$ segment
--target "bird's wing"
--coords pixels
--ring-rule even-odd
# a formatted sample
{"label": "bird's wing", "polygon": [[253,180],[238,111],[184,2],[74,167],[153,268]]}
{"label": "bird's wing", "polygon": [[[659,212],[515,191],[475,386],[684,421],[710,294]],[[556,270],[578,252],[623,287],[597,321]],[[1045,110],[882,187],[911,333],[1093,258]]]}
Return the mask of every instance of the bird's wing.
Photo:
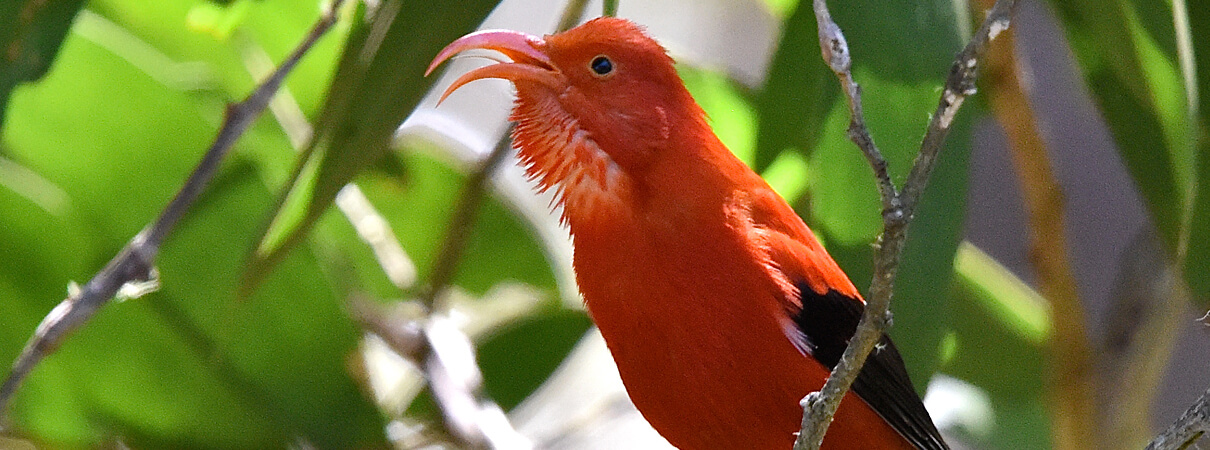
{"label": "bird's wing", "polygon": [[[829,369],[835,368],[855,331],[865,306],[852,284],[796,216],[789,218],[784,214],[794,214],[781,204],[755,200],[751,208],[753,222],[768,253],[772,275],[779,280],[779,284],[792,286],[783,302],[790,317],[798,332],[796,344]],[[851,389],[907,440],[921,450],[948,449],[913,386],[900,355],[890,337],[884,334],[876,348],[871,352]]]}

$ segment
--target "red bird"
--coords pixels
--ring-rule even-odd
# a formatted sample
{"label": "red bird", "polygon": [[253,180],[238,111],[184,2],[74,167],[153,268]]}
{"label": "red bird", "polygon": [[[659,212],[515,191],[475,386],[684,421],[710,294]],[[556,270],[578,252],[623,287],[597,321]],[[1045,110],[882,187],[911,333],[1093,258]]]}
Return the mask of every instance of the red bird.
{"label": "red bird", "polygon": [[[575,275],[589,311],[615,359],[630,398],[648,422],[672,444],[682,449],[791,449],[803,413],[798,400],[822,386],[854,332],[865,304],[860,294],[790,206],[721,143],[677,74],[667,51],[631,21],[601,17],[562,33],[539,37],[511,31],[480,31],[454,41],[436,57],[429,69],[467,49],[492,49],[513,60],[473,70],[457,79],[441,99],[471,81],[487,78],[509,79],[516,87],[513,139],[522,165],[543,190],[554,189],[573,238]],[[827,449],[947,448],[914,390],[893,342],[885,335],[839,408],[822,446]]]}

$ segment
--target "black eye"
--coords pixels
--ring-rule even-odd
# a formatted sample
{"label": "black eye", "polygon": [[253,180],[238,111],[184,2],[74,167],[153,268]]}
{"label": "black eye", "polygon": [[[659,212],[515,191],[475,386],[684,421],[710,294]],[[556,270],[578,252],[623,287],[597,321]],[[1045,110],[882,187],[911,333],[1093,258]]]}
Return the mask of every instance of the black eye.
{"label": "black eye", "polygon": [[613,65],[610,59],[603,55],[601,55],[594,58],[590,63],[591,70],[598,75],[602,76],[610,74],[613,70]]}

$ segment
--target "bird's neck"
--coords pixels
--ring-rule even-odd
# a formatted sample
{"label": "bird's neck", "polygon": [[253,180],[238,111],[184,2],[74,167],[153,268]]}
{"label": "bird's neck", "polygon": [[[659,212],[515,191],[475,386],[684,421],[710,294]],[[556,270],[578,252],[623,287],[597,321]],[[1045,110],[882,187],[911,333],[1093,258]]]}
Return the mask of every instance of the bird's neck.
{"label": "bird's neck", "polygon": [[556,204],[563,207],[562,220],[574,228],[592,215],[623,207],[632,194],[634,181],[615,161],[608,156],[582,127],[578,120],[569,114],[551,97],[520,98],[511,119],[517,123],[512,136],[520,160],[529,178],[537,183],[540,191],[554,190]]}
{"label": "bird's neck", "polygon": [[[514,143],[519,150],[518,155],[530,178],[536,181],[541,191],[553,189],[556,195],[555,202],[563,207],[562,219],[575,235],[590,229],[611,229],[656,203],[695,204],[707,208],[713,203],[721,204],[728,194],[725,187],[737,185],[729,177],[746,169],[714,135],[700,109],[685,92],[687,103],[679,108],[651,108],[653,119],[639,124],[616,124],[610,127],[584,121],[593,119],[568,113],[560,100],[553,96],[541,95],[527,96],[522,91],[512,117],[517,124],[513,134]],[[585,129],[609,129],[611,133],[592,133]]]}

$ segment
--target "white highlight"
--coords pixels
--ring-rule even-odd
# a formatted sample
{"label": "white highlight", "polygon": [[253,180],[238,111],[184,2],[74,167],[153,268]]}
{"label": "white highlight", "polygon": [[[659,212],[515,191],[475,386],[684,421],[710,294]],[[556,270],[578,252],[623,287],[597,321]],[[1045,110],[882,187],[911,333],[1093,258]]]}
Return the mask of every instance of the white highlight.
{"label": "white highlight", "polygon": [[1002,18],[997,20],[990,24],[989,28],[988,37],[989,40],[993,40],[1001,33],[1009,28],[1010,24],[1010,20],[1006,18]]}
{"label": "white highlight", "polygon": [[958,110],[966,97],[958,95],[949,89],[945,89],[944,96],[948,106],[942,110],[940,118],[940,126],[943,128],[949,128]]}
{"label": "white highlight", "polygon": [[949,432],[960,431],[973,437],[984,439],[990,437],[995,427],[995,415],[991,400],[987,393],[975,386],[962,380],[939,374],[933,377],[929,383],[923,402],[938,428]]}

